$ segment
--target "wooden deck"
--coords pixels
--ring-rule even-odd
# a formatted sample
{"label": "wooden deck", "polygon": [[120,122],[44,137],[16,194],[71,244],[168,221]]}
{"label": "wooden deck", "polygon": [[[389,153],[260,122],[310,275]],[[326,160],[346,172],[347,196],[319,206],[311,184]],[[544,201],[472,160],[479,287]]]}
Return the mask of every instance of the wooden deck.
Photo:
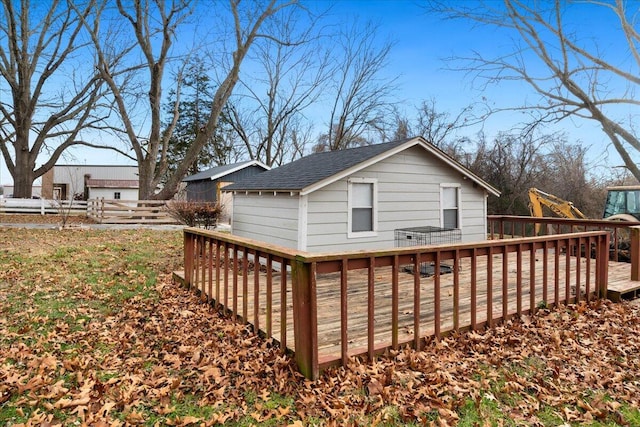
{"label": "wooden deck", "polygon": [[[591,259],[548,255],[546,261],[541,253],[537,253],[533,261],[527,254],[510,256],[505,264],[498,255],[489,260],[486,256],[477,258],[477,289],[471,289],[471,270],[468,259],[463,259],[457,267],[458,275],[443,273],[438,277],[421,277],[417,284],[412,274],[401,269],[399,277],[398,343],[411,342],[416,331],[420,336],[431,335],[437,327],[441,332],[493,323],[493,319],[509,316],[517,312],[518,307],[524,310],[537,308],[580,295],[581,300],[595,289],[595,269]],[[265,271],[259,272],[257,279],[254,271],[249,271],[246,276],[240,276],[237,283],[221,278],[217,290],[215,277],[211,279],[203,274],[198,279],[198,289],[213,299],[218,295],[221,303],[233,310],[232,296],[236,287],[238,298],[235,305],[237,315],[285,344],[289,349],[294,350],[293,306],[291,296],[291,278],[287,277],[287,291],[284,299],[279,285],[273,285],[271,302],[267,302],[267,275]],[[346,303],[348,351],[349,355],[366,353],[369,334],[373,334],[375,345],[388,343],[392,341],[392,267],[375,268],[373,304],[369,306],[368,269],[349,271]],[[316,284],[319,363],[341,357],[341,328],[340,273],[318,275]],[[630,264],[609,262],[609,298],[615,301],[640,293],[640,282],[630,282]],[[440,316],[436,320],[434,286],[434,280],[440,280]],[[374,331],[367,330],[368,314],[371,309],[374,314]],[[582,271],[580,290],[565,283],[576,283],[576,271]],[[518,279],[515,273],[518,262],[529,274]],[[241,289],[246,288],[248,292],[247,301],[243,301]],[[282,319],[287,325],[285,338],[281,332]],[[508,305],[503,307],[502,302],[504,292],[508,295]],[[414,305],[414,292],[419,292],[419,305]],[[182,281],[185,275],[178,273],[175,278]],[[271,317],[267,317],[267,304],[270,304]],[[254,297],[257,288],[260,298]],[[452,264],[447,261],[446,266],[453,268]],[[459,284],[454,283],[457,275]],[[419,331],[413,330],[417,324]],[[581,268],[576,268],[579,261]]]}
{"label": "wooden deck", "polygon": [[634,299],[640,297],[640,281],[634,281],[630,280],[631,270],[631,263],[611,262],[609,264],[609,277],[607,298],[615,302],[620,302],[621,300]]}

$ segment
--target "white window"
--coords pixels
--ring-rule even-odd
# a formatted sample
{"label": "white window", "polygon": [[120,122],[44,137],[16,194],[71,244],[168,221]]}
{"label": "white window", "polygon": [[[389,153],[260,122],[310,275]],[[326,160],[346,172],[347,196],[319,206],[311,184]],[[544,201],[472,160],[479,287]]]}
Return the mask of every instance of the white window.
{"label": "white window", "polygon": [[114,192],[114,199],[116,200],[120,200],[121,198],[121,193],[119,192]]}
{"label": "white window", "polygon": [[441,202],[441,227],[448,229],[460,229],[460,186],[455,184],[441,184],[441,194],[440,198]]}
{"label": "white window", "polygon": [[349,179],[348,220],[348,237],[364,237],[376,235],[377,227],[377,184],[375,180],[362,178]]}

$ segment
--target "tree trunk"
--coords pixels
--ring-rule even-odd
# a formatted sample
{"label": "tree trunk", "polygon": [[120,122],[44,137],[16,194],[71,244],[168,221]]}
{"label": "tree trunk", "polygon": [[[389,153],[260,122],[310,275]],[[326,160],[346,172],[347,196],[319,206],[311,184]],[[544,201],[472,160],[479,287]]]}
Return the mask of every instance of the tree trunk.
{"label": "tree trunk", "polygon": [[[34,166],[30,160],[31,154],[29,151],[28,136],[20,138],[18,134],[15,147],[16,147],[15,153],[16,159],[15,167],[12,176],[14,182],[13,197],[18,198],[31,198],[33,194],[33,183],[35,179]],[[23,142],[22,138],[26,138]]]}
{"label": "tree trunk", "polygon": [[155,192],[155,188],[152,188],[153,176],[152,168],[147,159],[138,162],[139,166],[139,183],[138,200],[152,200]]}
{"label": "tree trunk", "polygon": [[16,174],[13,178],[14,184],[13,193],[13,197],[18,198],[31,198],[33,194],[33,183],[34,179],[32,174],[32,170],[27,167],[16,167]]}

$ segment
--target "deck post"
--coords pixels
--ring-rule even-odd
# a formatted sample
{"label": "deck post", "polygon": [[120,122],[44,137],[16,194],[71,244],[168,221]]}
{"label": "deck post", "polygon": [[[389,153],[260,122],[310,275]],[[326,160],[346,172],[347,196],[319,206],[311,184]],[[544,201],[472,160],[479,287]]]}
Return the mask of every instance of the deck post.
{"label": "deck post", "polygon": [[192,280],[193,268],[193,258],[194,254],[193,247],[193,235],[189,231],[185,229],[183,233],[184,239],[184,267],[185,283],[190,290]]}
{"label": "deck post", "polygon": [[632,226],[630,229],[631,238],[630,236],[630,250],[631,272],[631,281],[640,281],[640,226]]}
{"label": "deck post", "polygon": [[291,265],[292,269],[292,294],[295,349],[295,358],[299,371],[307,378],[313,380],[317,379],[319,375],[318,356],[317,313],[316,288],[315,263],[308,262],[298,255]]}
{"label": "deck post", "polygon": [[596,286],[599,292],[598,298],[603,299],[607,298],[608,288],[608,274],[609,258],[610,236],[608,233],[599,238],[599,248],[597,249],[596,272],[596,279],[598,282]]}

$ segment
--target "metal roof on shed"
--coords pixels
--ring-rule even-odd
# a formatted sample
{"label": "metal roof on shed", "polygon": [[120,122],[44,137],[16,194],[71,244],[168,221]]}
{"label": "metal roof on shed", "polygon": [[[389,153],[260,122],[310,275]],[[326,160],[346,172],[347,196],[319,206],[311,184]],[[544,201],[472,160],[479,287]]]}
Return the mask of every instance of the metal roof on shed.
{"label": "metal roof on shed", "polygon": [[267,170],[271,169],[259,161],[253,160],[248,161],[225,165],[214,167],[190,176],[184,178],[183,181],[188,182],[206,180],[215,180],[247,167],[257,166]]}

